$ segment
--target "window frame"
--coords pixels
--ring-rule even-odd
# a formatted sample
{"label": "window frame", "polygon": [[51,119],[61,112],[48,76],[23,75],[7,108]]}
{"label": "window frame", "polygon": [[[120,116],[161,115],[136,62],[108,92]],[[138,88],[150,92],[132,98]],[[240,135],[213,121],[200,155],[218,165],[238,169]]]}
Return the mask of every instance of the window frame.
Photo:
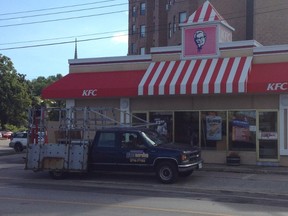
{"label": "window frame", "polygon": [[140,5],[140,15],[145,15],[146,13],[146,3],[145,2],[141,2]]}
{"label": "window frame", "polygon": [[[183,12],[179,12],[179,24],[184,23],[185,23],[185,22],[187,19],[187,12],[185,11],[181,11]],[[185,18],[183,19],[182,15],[184,15],[185,13]]]}
{"label": "window frame", "polygon": [[145,38],[146,36],[146,25],[140,25],[140,36],[141,38]]}
{"label": "window frame", "polygon": [[136,17],[137,15],[137,9],[135,5],[133,6],[132,7],[132,17]]}

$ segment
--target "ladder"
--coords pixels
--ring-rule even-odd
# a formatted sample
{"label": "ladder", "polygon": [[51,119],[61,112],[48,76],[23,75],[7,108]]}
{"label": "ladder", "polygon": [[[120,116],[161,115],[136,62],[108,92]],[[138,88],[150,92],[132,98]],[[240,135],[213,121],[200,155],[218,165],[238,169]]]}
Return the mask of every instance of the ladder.
{"label": "ladder", "polygon": [[[49,140],[47,134],[50,131],[54,131],[56,142],[67,143],[71,143],[71,141],[75,140],[86,142],[90,142],[94,137],[96,130],[98,129],[110,127],[147,127],[151,125],[155,125],[155,123],[150,123],[131,114],[123,111],[117,108],[105,107],[82,107],[60,108],[47,108],[44,107],[40,108],[33,108],[29,110],[29,138],[28,143],[40,143],[39,135],[45,134],[45,138],[41,142],[47,143]],[[129,122],[120,122],[120,115],[129,116]],[[131,119],[137,119],[138,124],[133,124]],[[125,120],[128,118],[122,118]],[[49,134],[51,138],[51,134]]]}

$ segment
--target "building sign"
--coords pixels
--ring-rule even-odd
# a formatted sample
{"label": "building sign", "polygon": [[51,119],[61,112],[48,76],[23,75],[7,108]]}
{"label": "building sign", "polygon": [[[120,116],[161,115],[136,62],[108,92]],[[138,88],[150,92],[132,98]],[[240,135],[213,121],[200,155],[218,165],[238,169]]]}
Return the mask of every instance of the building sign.
{"label": "building sign", "polygon": [[97,96],[97,89],[89,89],[87,90],[83,90],[82,95],[82,97],[92,97]]}
{"label": "building sign", "polygon": [[281,82],[277,83],[268,83],[267,85],[267,89],[265,90],[269,91],[273,91],[277,92],[282,91],[287,91],[288,89],[288,82],[284,82],[280,83]]}
{"label": "building sign", "polygon": [[182,50],[183,58],[200,57],[198,58],[205,57],[210,57],[218,55],[217,31],[217,25],[210,25],[208,26],[191,26],[183,28],[183,46]]}

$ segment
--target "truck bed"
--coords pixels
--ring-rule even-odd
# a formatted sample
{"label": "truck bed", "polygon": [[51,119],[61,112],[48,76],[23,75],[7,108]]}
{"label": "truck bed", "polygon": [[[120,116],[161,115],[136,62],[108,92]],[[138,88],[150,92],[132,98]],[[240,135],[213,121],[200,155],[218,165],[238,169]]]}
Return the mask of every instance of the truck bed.
{"label": "truck bed", "polygon": [[24,169],[38,171],[48,170],[54,170],[74,172],[83,172],[87,171],[88,155],[89,144],[85,141],[73,141],[68,144],[57,143],[41,144],[30,144],[27,149],[26,165]]}

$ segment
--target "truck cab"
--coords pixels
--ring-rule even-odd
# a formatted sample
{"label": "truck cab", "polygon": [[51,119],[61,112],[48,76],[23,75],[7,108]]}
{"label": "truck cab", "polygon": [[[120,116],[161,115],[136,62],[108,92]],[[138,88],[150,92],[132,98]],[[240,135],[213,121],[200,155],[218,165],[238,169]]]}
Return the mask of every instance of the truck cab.
{"label": "truck cab", "polygon": [[155,172],[161,182],[166,183],[171,183],[176,181],[179,176],[189,176],[194,170],[202,167],[201,153],[199,148],[186,145],[168,143],[165,138],[154,131],[144,128],[120,127],[118,128],[113,128],[98,130],[89,151],[89,170],[108,170],[142,172]]}

